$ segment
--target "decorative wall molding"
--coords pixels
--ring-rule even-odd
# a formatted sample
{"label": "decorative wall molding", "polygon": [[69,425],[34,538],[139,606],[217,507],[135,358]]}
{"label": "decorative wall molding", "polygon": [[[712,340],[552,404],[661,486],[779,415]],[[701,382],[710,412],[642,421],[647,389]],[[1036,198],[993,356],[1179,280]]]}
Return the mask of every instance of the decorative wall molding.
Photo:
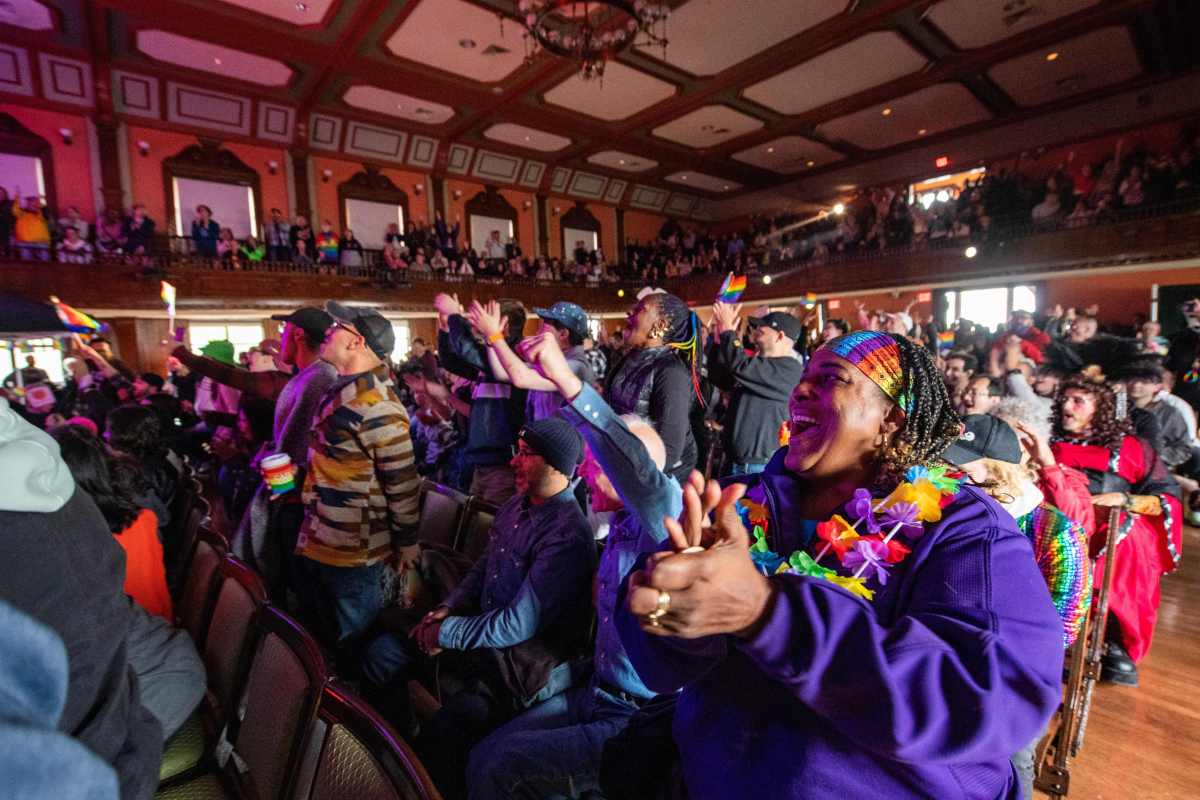
{"label": "decorative wall molding", "polygon": [[231,152],[221,147],[221,141],[200,137],[197,144],[188,146],[178,153],[162,162],[163,180],[168,220],[175,220],[176,214],[173,180],[177,177],[234,184],[251,187],[256,217],[263,222],[261,180],[258,172],[243,162]]}
{"label": "decorative wall molding", "polygon": [[604,201],[616,205],[620,203],[628,186],[628,182],[618,179],[611,179],[604,197]]}
{"label": "decorative wall molding", "polygon": [[331,151],[340,150],[343,121],[339,118],[317,113],[313,113],[310,118],[309,129],[309,142],[311,147],[322,150]]}
{"label": "decorative wall molding", "polygon": [[523,169],[519,184],[526,187],[535,188],[540,185],[543,176],[547,165],[541,162],[531,160],[527,160]]}
{"label": "decorative wall molding", "polygon": [[629,202],[631,207],[647,210],[662,211],[670,195],[668,191],[638,184],[633,189]]}
{"label": "decorative wall molding", "polygon": [[402,163],[405,159],[408,134],[397,130],[370,125],[351,120],[348,125],[343,149],[345,153],[363,157]]}
{"label": "decorative wall molding", "polygon": [[30,70],[28,53],[25,49],[8,45],[0,45],[0,92],[26,96],[30,96],[34,94],[32,75]]}
{"label": "decorative wall molding", "polygon": [[451,173],[462,175],[467,174],[470,169],[474,148],[462,144],[450,143],[447,162],[447,171]]}
{"label": "decorative wall molding", "polygon": [[561,194],[565,192],[567,187],[571,172],[570,170],[562,167],[558,167],[553,170],[550,186],[550,191]]}
{"label": "decorative wall molding", "polygon": [[161,117],[161,108],[158,78],[119,70],[113,70],[111,74],[114,108],[119,113],[135,116],[157,119]]}
{"label": "decorative wall molding", "polygon": [[412,134],[408,158],[408,163],[421,168],[432,169],[436,162],[438,147],[438,140],[429,137]]}
{"label": "decorative wall molding", "polygon": [[289,144],[293,141],[296,110],[290,107],[260,100],[258,107],[257,134],[258,138]]}
{"label": "decorative wall molding", "polygon": [[575,205],[562,215],[560,223],[560,234],[562,241],[562,253],[565,260],[570,257],[573,251],[573,247],[569,247],[566,238],[566,230],[569,228],[596,232],[598,242],[602,237],[602,227],[600,222],[581,201],[576,201]]}
{"label": "decorative wall molding", "polygon": [[171,122],[249,136],[251,131],[251,101],[247,98],[221,92],[193,87],[169,81],[167,85],[167,119]]}
{"label": "decorative wall molding", "polygon": [[665,209],[668,214],[685,215],[691,215],[697,203],[697,198],[693,196],[677,193],[673,193],[668,202]]}
{"label": "decorative wall molding", "polygon": [[599,200],[603,198],[607,183],[607,179],[599,175],[580,171],[576,171],[573,176],[568,189],[568,194],[595,200]]}
{"label": "decorative wall molding", "polygon": [[517,209],[511,205],[493,185],[486,185],[483,191],[478,193],[468,200],[464,205],[465,218],[464,223],[467,238],[470,238],[472,216],[482,216],[509,220],[513,223],[514,237],[514,242],[518,240],[517,230],[519,226],[519,215]]}
{"label": "decorative wall molding", "polygon": [[91,108],[95,102],[92,81],[92,66],[86,62],[43,52],[39,56],[39,61],[43,96],[47,99]]}
{"label": "decorative wall molding", "polygon": [[483,180],[496,181],[507,183],[515,183],[520,172],[522,161],[521,159],[485,150],[479,148],[472,175]]}

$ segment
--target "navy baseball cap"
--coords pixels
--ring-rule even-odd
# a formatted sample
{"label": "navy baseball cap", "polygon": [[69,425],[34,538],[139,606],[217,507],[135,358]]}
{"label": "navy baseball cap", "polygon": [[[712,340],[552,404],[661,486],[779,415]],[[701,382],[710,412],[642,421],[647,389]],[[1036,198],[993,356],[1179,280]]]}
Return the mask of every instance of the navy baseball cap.
{"label": "navy baseball cap", "polygon": [[558,301],[550,309],[534,308],[534,313],[543,320],[555,322],[561,325],[581,339],[588,336],[587,314],[579,305],[565,301]]}

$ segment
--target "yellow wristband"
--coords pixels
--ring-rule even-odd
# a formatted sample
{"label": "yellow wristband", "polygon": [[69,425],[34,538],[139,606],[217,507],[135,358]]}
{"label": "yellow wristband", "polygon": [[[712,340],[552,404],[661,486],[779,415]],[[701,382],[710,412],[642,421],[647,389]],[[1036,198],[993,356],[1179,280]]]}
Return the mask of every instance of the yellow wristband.
{"label": "yellow wristband", "polygon": [[487,342],[489,345],[494,344],[504,338],[503,332],[495,332],[487,337]]}

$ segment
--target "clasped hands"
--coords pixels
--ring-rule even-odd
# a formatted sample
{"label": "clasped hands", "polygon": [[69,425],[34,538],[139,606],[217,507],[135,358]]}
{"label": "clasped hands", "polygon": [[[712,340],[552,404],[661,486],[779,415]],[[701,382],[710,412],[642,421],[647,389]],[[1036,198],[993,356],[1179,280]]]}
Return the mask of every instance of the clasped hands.
{"label": "clasped hands", "polygon": [[749,534],[738,515],[737,506],[747,487],[739,483],[722,490],[716,481],[705,482],[701,473],[693,471],[684,489],[684,509],[679,521],[667,518],[664,522],[673,550],[652,554],[641,569],[629,575],[628,609],[642,620],[641,628],[649,634],[691,639],[720,634],[749,635],[756,631],[774,596],[774,587],[756,568],[749,554]]}
{"label": "clasped hands", "polygon": [[440,654],[443,649],[439,644],[440,629],[443,621],[450,615],[450,609],[445,606],[439,606],[426,614],[418,624],[411,630],[409,635],[424,654],[431,657]]}

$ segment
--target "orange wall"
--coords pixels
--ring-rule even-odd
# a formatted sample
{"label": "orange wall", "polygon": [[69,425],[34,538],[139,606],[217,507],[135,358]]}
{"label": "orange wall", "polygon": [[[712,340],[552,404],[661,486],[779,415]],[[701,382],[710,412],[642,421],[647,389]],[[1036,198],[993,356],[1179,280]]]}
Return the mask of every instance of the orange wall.
{"label": "orange wall", "polygon": [[[526,256],[532,258],[536,250],[536,238],[534,232],[534,216],[536,212],[535,194],[515,189],[498,187],[499,192],[509,204],[517,210],[516,239]],[[466,227],[465,205],[472,197],[485,190],[485,186],[477,182],[448,178],[445,181],[446,200],[449,212],[448,222],[453,223],[457,216],[464,220],[461,241],[465,247],[469,243],[469,232]],[[455,191],[462,193],[459,197],[455,197]],[[529,202],[529,208],[525,208],[525,202]]]}
{"label": "orange wall", "polygon": [[[132,201],[146,204],[148,215],[157,222],[159,231],[166,231],[172,220],[168,219],[166,193],[162,166],[163,162],[198,142],[196,135],[130,125],[127,131]],[[285,171],[285,154],[282,148],[265,147],[225,141],[222,146],[259,174],[261,189],[260,223],[268,214],[270,208],[277,207],[289,215]],[[149,153],[143,157],[137,148],[138,141],[146,141],[150,146]],[[280,164],[276,175],[269,174],[267,163],[272,160]],[[191,220],[191,214],[185,208],[184,221]]]}
{"label": "orange wall", "polygon": [[639,211],[629,210],[625,212],[624,223],[624,231],[626,240],[635,240],[641,244],[645,244],[656,239],[666,218],[661,215]]}
{"label": "orange wall", "polygon": [[[313,156],[313,179],[316,186],[316,220],[311,220],[315,229],[319,228],[321,219],[330,219],[335,229],[340,228],[337,185],[346,181],[364,169],[362,162],[325,156]],[[389,179],[408,196],[409,213],[413,221],[424,224],[428,217],[428,202],[423,191],[419,196],[414,189],[415,185],[425,186],[425,174],[389,167],[381,167],[380,173]],[[323,175],[325,169],[331,170],[332,176],[326,181]]]}
{"label": "orange wall", "polygon": [[[91,221],[97,213],[95,194],[90,166],[91,162],[86,117],[79,115],[9,104],[0,104],[0,111],[9,114],[31,131],[50,143],[53,163],[54,187],[58,214],[73,204],[78,206],[83,217]],[[73,132],[73,144],[65,145],[59,132],[60,128],[70,128]],[[21,186],[26,197],[36,191],[34,186]],[[0,177],[0,182],[11,192],[15,189]]]}

